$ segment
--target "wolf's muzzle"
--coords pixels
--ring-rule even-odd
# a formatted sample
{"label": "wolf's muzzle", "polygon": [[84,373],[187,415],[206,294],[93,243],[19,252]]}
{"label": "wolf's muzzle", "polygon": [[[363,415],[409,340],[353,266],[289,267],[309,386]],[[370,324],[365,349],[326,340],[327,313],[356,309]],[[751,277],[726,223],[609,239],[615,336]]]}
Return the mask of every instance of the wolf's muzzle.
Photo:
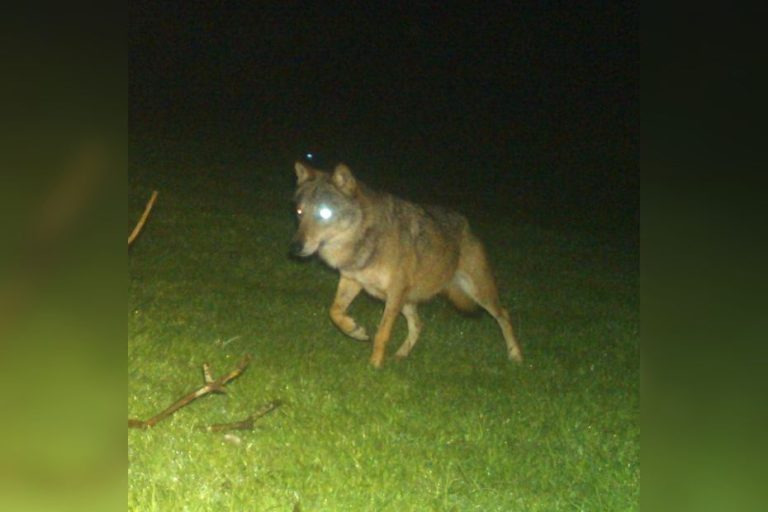
{"label": "wolf's muzzle", "polygon": [[300,240],[295,240],[291,241],[290,248],[290,253],[292,256],[303,257],[304,243]]}

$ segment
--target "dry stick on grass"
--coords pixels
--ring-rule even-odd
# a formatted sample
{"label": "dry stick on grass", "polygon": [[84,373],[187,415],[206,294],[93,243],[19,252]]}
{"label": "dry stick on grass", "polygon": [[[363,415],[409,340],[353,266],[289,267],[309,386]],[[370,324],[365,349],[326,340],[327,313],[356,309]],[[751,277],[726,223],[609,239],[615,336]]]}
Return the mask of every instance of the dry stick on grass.
{"label": "dry stick on grass", "polygon": [[240,375],[250,363],[251,355],[246,355],[238,364],[236,368],[215,380],[211,379],[210,370],[206,363],[203,367],[205,380],[206,384],[200,388],[184,396],[167,408],[148,420],[128,419],[128,428],[147,428],[152,427],[160,421],[200,397],[213,392],[225,393],[223,386]]}
{"label": "dry stick on grass", "polygon": [[276,400],[267,403],[247,418],[241,421],[228,423],[213,424],[208,426],[204,425],[199,426],[198,430],[209,432],[223,432],[233,430],[253,430],[254,426],[256,420],[264,416],[278,407],[283,404],[281,400]]}
{"label": "dry stick on grass", "polygon": [[136,238],[142,229],[147,219],[156,199],[158,195],[158,191],[156,189],[152,194],[146,205],[143,213],[133,230],[128,239],[128,246],[130,246]]}

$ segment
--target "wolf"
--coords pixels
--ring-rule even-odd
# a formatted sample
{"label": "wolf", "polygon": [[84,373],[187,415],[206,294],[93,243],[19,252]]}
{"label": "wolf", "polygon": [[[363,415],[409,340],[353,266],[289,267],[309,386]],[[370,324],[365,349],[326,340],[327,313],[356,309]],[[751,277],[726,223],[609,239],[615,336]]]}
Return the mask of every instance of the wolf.
{"label": "wolf", "polygon": [[422,326],[416,306],[442,293],[461,310],[469,311],[479,304],[497,321],[505,340],[509,359],[519,363],[523,360],[521,349],[515,337],[507,310],[502,307],[495,282],[482,243],[472,234],[465,216],[436,206],[419,205],[382,192],[374,191],[356,178],[348,166],[341,162],[331,171],[319,170],[302,161],[296,161],[295,168],[297,183],[294,197],[298,227],[291,244],[291,253],[304,258],[316,254],[329,266],[339,271],[340,278],[330,312],[331,321],[345,334],[360,341],[370,340],[366,330],[347,314],[348,307],[362,290],[386,303],[374,340],[370,363],[376,368],[381,368],[394,323],[401,312],[407,321],[408,335],[394,356],[401,358],[408,356],[419,338]]}

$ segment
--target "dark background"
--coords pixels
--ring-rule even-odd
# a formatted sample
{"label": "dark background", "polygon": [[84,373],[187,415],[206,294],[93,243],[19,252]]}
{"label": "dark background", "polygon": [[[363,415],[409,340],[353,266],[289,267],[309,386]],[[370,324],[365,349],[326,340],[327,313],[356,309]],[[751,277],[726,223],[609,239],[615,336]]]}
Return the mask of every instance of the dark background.
{"label": "dark background", "polygon": [[[293,159],[311,150],[328,163],[346,160],[363,180],[414,199],[429,198],[526,216],[527,221],[618,227],[625,233],[637,232],[639,214],[639,64],[638,7],[630,2],[542,2],[518,3],[469,2],[417,3],[404,8],[396,3],[258,2],[247,4],[224,2],[131,2],[130,13],[130,134],[134,156],[153,146],[170,159],[193,153],[199,162],[248,166],[251,172],[291,172]],[[221,178],[249,180],[247,173]]]}

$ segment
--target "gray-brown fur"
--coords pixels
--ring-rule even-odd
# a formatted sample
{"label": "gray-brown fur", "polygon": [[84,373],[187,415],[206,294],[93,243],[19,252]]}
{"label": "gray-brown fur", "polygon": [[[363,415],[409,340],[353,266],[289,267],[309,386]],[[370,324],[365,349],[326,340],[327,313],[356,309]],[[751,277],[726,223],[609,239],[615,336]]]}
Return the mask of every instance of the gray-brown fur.
{"label": "gray-brown fur", "polygon": [[297,162],[295,167],[297,178],[296,201],[299,225],[293,244],[293,251],[302,257],[316,253],[330,266],[339,270],[340,279],[335,299],[330,312],[333,322],[346,334],[356,339],[367,340],[369,335],[347,313],[347,308],[362,289],[385,302],[385,311],[375,336],[371,363],[377,367],[381,366],[394,321],[401,312],[408,322],[408,337],[397,352],[398,357],[406,357],[417,341],[422,325],[416,310],[417,304],[444,292],[460,309],[469,309],[475,302],[487,310],[497,321],[505,337],[510,359],[521,362],[522,355],[513,333],[508,314],[499,302],[496,286],[481,243],[470,231],[467,220],[461,215],[439,207],[418,205],[387,194],[374,191],[357,180],[347,166],[339,164],[332,173],[326,173]]}

